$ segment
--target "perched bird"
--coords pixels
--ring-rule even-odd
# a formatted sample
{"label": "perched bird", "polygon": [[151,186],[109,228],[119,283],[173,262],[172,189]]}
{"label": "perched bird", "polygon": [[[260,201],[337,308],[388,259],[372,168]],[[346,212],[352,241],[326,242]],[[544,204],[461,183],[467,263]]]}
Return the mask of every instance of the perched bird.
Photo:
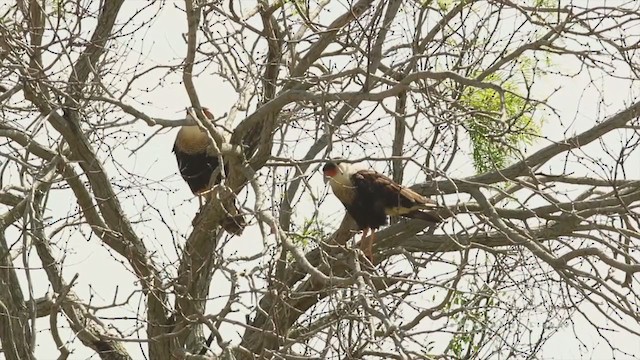
{"label": "perched bird", "polygon": [[[375,236],[375,231],[380,227],[387,224],[387,216],[400,216],[418,219],[434,223],[442,222],[441,218],[436,215],[422,210],[434,210],[438,207],[433,201],[395,182],[391,179],[373,170],[358,170],[348,163],[338,163],[330,161],[323,166],[323,173],[328,179],[334,194],[343,204],[348,212],[358,225],[358,229],[363,231],[360,247],[368,258],[373,262],[372,246]],[[367,237],[370,230],[371,234]]]}
{"label": "perched bird", "polygon": [[[202,197],[206,197],[210,189],[211,177],[220,165],[218,156],[208,154],[207,149],[209,145],[209,138],[206,132],[196,125],[187,125],[181,127],[178,133],[172,150],[175,154],[181,176],[189,186],[194,195],[198,196],[200,208],[203,206]],[[241,233],[245,225],[244,216],[235,214],[227,219],[222,223],[223,228],[230,233],[237,234]],[[208,108],[202,108],[203,112],[208,119],[212,120],[215,118]],[[219,170],[213,184],[217,184],[222,180]],[[225,164],[225,173],[228,173],[229,167]],[[187,119],[192,119],[187,109]]]}

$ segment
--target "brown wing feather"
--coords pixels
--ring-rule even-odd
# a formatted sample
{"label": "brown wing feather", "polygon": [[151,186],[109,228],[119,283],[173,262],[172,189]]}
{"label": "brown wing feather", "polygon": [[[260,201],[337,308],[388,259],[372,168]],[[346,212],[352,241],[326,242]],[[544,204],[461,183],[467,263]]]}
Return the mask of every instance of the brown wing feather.
{"label": "brown wing feather", "polygon": [[420,211],[423,210],[438,208],[435,202],[423,196],[408,188],[402,186],[386,176],[372,170],[362,170],[355,173],[352,177],[352,181],[357,190],[359,197],[366,200],[359,200],[371,202],[367,206],[365,212],[372,213],[383,212],[386,221],[386,215],[393,216],[402,216],[421,219],[432,222],[440,222],[441,220],[436,214]]}
{"label": "brown wing feather", "polygon": [[434,201],[423,196],[412,190],[397,183],[388,177],[373,170],[360,170],[355,174],[363,180],[371,183],[373,187],[381,191],[394,194],[394,198],[399,200],[400,203],[409,202],[415,205],[435,205]]}

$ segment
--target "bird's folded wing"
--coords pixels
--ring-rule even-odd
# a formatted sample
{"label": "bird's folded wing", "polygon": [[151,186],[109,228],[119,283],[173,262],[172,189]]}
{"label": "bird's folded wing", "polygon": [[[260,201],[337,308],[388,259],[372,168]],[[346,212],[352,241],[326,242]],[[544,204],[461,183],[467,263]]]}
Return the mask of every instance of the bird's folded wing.
{"label": "bird's folded wing", "polygon": [[425,197],[412,190],[397,183],[388,177],[373,170],[360,170],[354,175],[356,182],[365,182],[369,184],[369,187],[377,192],[383,192],[387,193],[390,192],[397,194],[412,203],[423,205],[426,207],[437,207],[435,201]]}

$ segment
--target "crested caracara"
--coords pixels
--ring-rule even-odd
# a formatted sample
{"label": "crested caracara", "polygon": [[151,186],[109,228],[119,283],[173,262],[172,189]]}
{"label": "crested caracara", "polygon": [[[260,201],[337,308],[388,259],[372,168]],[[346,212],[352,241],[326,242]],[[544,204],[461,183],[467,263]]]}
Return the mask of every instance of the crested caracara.
{"label": "crested caracara", "polygon": [[[209,138],[207,132],[196,125],[185,125],[180,128],[175,140],[173,150],[175,154],[181,176],[189,186],[194,195],[198,196],[200,208],[202,205],[202,197],[208,198],[207,195],[210,189],[211,177],[218,168],[219,164],[219,158],[215,155],[210,155],[207,151],[209,144]],[[240,234],[245,226],[245,221],[243,215],[233,215],[223,221],[222,226],[227,232],[234,234]],[[212,120],[215,118],[208,108],[202,108],[203,112],[208,119]],[[218,171],[215,179],[212,184],[218,184],[221,180],[220,172]],[[187,109],[187,119],[193,119]],[[225,164],[225,173],[228,173],[228,166]]]}
{"label": "crested caracara", "polygon": [[[434,210],[438,207],[433,201],[395,182],[391,179],[373,170],[357,170],[347,163],[327,162],[323,168],[324,175],[328,178],[334,194],[343,204],[363,234],[360,245],[362,250],[369,259],[373,262],[372,246],[375,236],[375,231],[380,227],[387,224],[387,216],[400,216],[418,219],[434,223],[442,222],[441,218],[436,215],[422,210]],[[371,229],[371,235],[367,236]]]}

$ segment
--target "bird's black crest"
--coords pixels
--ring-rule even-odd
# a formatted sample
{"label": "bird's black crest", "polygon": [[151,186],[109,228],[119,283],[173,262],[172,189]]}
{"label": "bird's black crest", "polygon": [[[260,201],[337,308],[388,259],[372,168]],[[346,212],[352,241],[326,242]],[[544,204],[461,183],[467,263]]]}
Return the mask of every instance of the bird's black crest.
{"label": "bird's black crest", "polygon": [[325,162],[327,163],[325,164],[322,169],[324,173],[325,172],[329,170],[335,169],[338,167],[336,162],[330,161],[329,162]]}

